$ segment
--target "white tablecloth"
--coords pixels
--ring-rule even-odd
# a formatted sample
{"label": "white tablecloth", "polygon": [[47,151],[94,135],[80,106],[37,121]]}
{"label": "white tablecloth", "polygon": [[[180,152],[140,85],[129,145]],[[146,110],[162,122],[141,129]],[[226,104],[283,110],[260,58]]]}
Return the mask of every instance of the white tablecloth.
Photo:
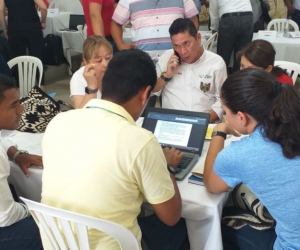
{"label": "white tablecloth", "polygon": [[[46,27],[43,31],[44,36],[48,35],[49,34],[53,34],[55,35],[61,29],[68,28],[69,26],[70,12],[61,12],[57,15],[48,14],[47,16],[46,23]],[[40,13],[39,14],[40,16]]]}
{"label": "white tablecloth", "polygon": [[[263,38],[266,40],[270,42],[274,46],[276,53],[275,61],[287,61],[291,62],[300,63],[300,38],[287,38],[283,37],[283,33],[277,33],[277,35],[276,39],[269,39]],[[254,33],[253,36],[253,40],[259,39],[258,37],[258,33]]]}
{"label": "white tablecloth", "polygon": [[[188,176],[182,181],[177,181],[181,195],[183,204],[182,209],[182,217],[186,219],[186,221],[191,248],[191,250],[222,250],[222,244],[220,224],[220,219],[223,207],[227,199],[229,193],[217,194],[212,194],[207,192],[204,186],[196,185],[188,183]],[[40,201],[41,197],[42,174],[43,170],[39,168],[30,168],[30,177],[27,179],[18,166],[12,162],[10,162],[11,168],[11,173],[8,181],[15,186],[17,194],[36,201]],[[20,149],[28,150],[31,153],[37,154],[41,155],[41,141],[44,134],[33,134],[14,131],[10,136],[10,140],[17,144]],[[207,151],[210,142],[206,140],[201,157],[195,167],[199,167],[204,162]],[[226,142],[227,145],[229,141],[239,139],[231,136]]]}

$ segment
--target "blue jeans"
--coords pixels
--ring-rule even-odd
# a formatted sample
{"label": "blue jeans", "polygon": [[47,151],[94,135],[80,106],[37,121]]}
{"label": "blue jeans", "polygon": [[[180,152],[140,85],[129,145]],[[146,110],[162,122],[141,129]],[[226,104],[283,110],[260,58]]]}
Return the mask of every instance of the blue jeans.
{"label": "blue jeans", "polygon": [[[275,229],[264,230],[262,231],[254,229],[249,226],[245,226],[238,230],[236,230],[231,227],[222,224],[221,227],[222,231],[222,235],[223,245],[224,250],[273,250],[273,246],[277,236],[276,237]],[[222,216],[236,215],[244,213],[247,213],[247,211],[239,209],[235,207],[224,207]]]}
{"label": "blue jeans", "polygon": [[300,10],[296,9],[295,10],[295,11],[293,15],[292,16],[292,20],[296,22],[298,24],[299,30],[300,28]]}
{"label": "blue jeans", "polygon": [[236,53],[239,51],[250,42],[252,41],[253,31],[253,14],[241,16],[231,16],[221,17],[219,27],[217,47],[217,53],[222,57],[228,67],[231,58],[232,50],[234,53],[234,59],[233,70],[235,71],[239,70],[239,63],[236,58]]}
{"label": "blue jeans", "polygon": [[39,229],[35,222],[33,218],[26,218],[17,222],[10,226],[4,227],[0,227],[0,249],[3,250],[42,250],[43,248],[40,236]]}

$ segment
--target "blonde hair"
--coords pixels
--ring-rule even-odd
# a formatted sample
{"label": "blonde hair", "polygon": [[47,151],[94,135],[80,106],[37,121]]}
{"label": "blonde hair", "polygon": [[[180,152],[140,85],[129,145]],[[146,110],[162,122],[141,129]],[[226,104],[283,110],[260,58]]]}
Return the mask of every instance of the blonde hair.
{"label": "blonde hair", "polygon": [[110,43],[103,37],[96,35],[92,35],[94,36],[88,36],[83,45],[83,52],[82,57],[83,55],[83,60],[89,61],[101,46],[104,46],[108,51],[112,53],[112,47]]}

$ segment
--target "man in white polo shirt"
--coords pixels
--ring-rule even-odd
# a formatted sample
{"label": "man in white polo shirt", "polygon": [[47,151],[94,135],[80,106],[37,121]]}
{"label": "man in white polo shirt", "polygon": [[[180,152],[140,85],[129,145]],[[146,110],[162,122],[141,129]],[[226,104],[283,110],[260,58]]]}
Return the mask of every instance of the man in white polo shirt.
{"label": "man in white polo shirt", "polygon": [[[43,152],[44,169],[42,183],[42,203],[114,222],[122,225],[130,230],[140,243],[142,234],[137,221],[143,201],[147,200],[152,206],[158,218],[166,224],[172,226],[179,220],[181,212],[181,197],[173,174],[168,172],[167,165],[176,167],[183,156],[181,152],[173,148],[162,150],[155,136],[150,132],[137,126],[135,122],[139,117],[145,106],[156,81],[156,74],[154,65],[150,57],[143,51],[132,49],[118,52],[109,63],[102,82],[102,100],[96,99],[90,100],[84,108],[61,113],[50,122],[46,130],[42,144]],[[110,237],[95,230],[89,230],[89,236],[91,249],[118,249],[118,243]],[[41,232],[44,247],[50,244]]]}
{"label": "man in white polo shirt", "polygon": [[[211,113],[210,122],[214,122],[222,118],[223,112],[219,97],[219,93],[221,86],[227,77],[227,73],[226,66],[222,58],[216,54],[205,50],[201,44],[201,35],[198,33],[193,24],[189,19],[177,19],[172,24],[169,30],[174,49],[169,50],[164,53],[159,60],[156,66],[157,76],[157,83],[153,92],[161,91],[162,99],[162,107],[165,108],[204,112]],[[153,93],[158,95],[159,93]]]}

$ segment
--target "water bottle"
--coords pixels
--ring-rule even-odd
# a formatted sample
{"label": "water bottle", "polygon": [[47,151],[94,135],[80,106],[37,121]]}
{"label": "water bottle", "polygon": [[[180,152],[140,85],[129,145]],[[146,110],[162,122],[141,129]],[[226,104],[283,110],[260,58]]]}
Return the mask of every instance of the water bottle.
{"label": "water bottle", "polygon": [[289,36],[289,18],[287,18],[285,23],[284,26],[285,24],[284,28],[284,32],[283,36],[288,38]]}

